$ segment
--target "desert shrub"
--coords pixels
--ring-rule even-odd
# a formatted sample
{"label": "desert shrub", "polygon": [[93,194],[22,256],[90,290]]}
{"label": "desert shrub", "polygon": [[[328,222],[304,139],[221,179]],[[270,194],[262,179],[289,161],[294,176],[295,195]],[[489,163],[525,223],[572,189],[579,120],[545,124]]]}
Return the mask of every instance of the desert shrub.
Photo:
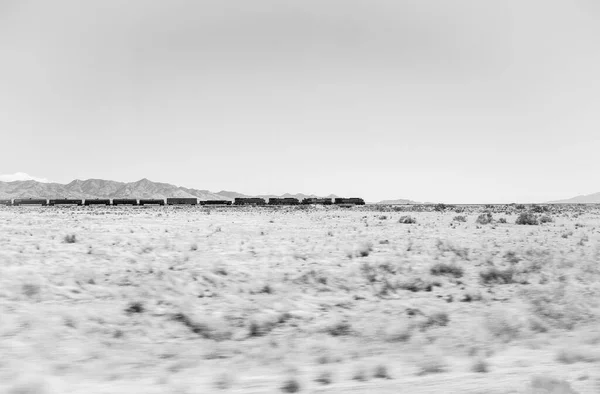
{"label": "desert shrub", "polygon": [[578,394],[571,386],[568,382],[554,378],[545,376],[537,376],[532,378],[529,389],[528,394]]}
{"label": "desert shrub", "polygon": [[430,268],[430,274],[438,276],[449,276],[459,278],[463,276],[464,272],[462,268],[454,264],[442,263],[437,263]]}
{"label": "desert shrub", "polygon": [[443,311],[441,312],[437,312],[427,317],[427,318],[421,325],[421,329],[426,329],[430,327],[437,326],[447,326],[450,320],[448,313]]}
{"label": "desert shrub", "polygon": [[489,372],[489,366],[488,362],[483,359],[478,359],[472,364],[471,369],[472,372],[481,373],[485,373]]}
{"label": "desert shrub", "polygon": [[317,357],[316,362],[319,364],[330,364],[336,361],[337,360],[330,355],[331,354],[326,353],[324,354],[322,354]]}
{"label": "desert shrub", "polygon": [[564,348],[559,351],[556,357],[556,360],[564,364],[571,364],[581,362],[593,363],[600,360],[600,355],[598,352],[594,352],[588,349]]}
{"label": "desert shrub", "polygon": [[518,210],[522,210],[526,209],[525,205],[521,204],[517,204],[516,206],[515,204],[515,209]]}
{"label": "desert shrub", "polygon": [[300,384],[296,378],[290,378],[283,382],[283,383],[280,388],[281,391],[285,393],[294,393],[298,392],[302,389],[301,388]]}
{"label": "desert shrub", "polygon": [[515,270],[511,268],[501,269],[495,267],[491,267],[480,272],[480,278],[484,284],[509,284],[515,282]]}
{"label": "desert shrub", "polygon": [[474,291],[467,291],[460,300],[462,302],[470,302],[481,301],[483,298],[481,294],[481,293]]}
{"label": "desert shrub", "polygon": [[548,210],[550,209],[546,206],[532,205],[531,210],[532,212],[537,213],[542,213],[550,211]]}
{"label": "desert shrub", "polygon": [[467,220],[467,218],[463,215],[458,215],[453,218],[453,221],[460,222],[466,222]]}
{"label": "desert shrub", "polygon": [[573,235],[573,231],[569,231],[564,233],[561,235],[562,238],[567,239],[568,237]]}
{"label": "desert shrub", "polygon": [[380,217],[379,215],[379,220],[386,220],[389,218],[385,215],[381,215]]}
{"label": "desert shrub", "polygon": [[258,337],[266,335],[273,329],[275,328],[278,323],[278,321],[273,318],[269,318],[268,316],[256,316],[251,319],[248,328],[248,334],[252,337]]}
{"label": "desert shrub", "polygon": [[493,216],[492,216],[491,212],[485,212],[477,217],[476,222],[477,224],[484,225],[490,224],[493,220]]}
{"label": "desert shrub", "polygon": [[582,297],[579,289],[562,283],[554,285],[541,286],[534,288],[523,289],[522,294],[529,303],[534,316],[553,326],[564,329],[572,329],[579,324],[587,323],[598,319],[596,301],[593,297]]}
{"label": "desert shrub", "polygon": [[387,366],[383,364],[378,364],[374,369],[373,373],[373,377],[375,378],[384,379],[391,379]]}
{"label": "desert shrub", "polygon": [[412,334],[413,326],[404,322],[399,322],[401,323],[396,323],[389,326],[385,329],[385,340],[388,342],[407,342],[411,338]]}
{"label": "desert shrub", "polygon": [[190,251],[197,251],[198,249],[198,245],[195,243],[193,243],[190,247]]}
{"label": "desert shrub", "polygon": [[449,208],[449,206],[443,203],[439,203],[435,205],[434,208],[435,211],[442,212]]}
{"label": "desert shrub", "polygon": [[517,218],[515,223],[518,225],[539,225],[538,220],[536,215],[531,212],[524,212],[520,214],[519,214],[518,218]]}
{"label": "desert shrub", "polygon": [[372,243],[368,242],[364,242],[362,243],[356,247],[355,251],[355,255],[358,257],[367,257],[373,249],[373,247]]}
{"label": "desert shrub", "polygon": [[399,223],[406,224],[415,224],[417,223],[416,219],[408,215],[404,216],[403,216],[399,219]]}
{"label": "desert shrub", "polygon": [[39,294],[41,290],[40,286],[36,284],[32,283],[25,283],[21,285],[21,290],[24,295],[31,298]]}
{"label": "desert shrub", "polygon": [[506,218],[500,218],[499,220],[498,218],[498,223],[504,224],[508,223],[507,222]]}
{"label": "desert shrub", "polygon": [[219,390],[225,390],[230,389],[233,383],[233,379],[232,377],[229,373],[225,372],[217,375],[213,383],[215,388]]}
{"label": "desert shrub", "polygon": [[77,242],[76,235],[74,234],[67,234],[69,235],[65,235],[63,239],[63,242],[68,244],[72,244]]}
{"label": "desert shrub", "polygon": [[436,282],[425,279],[417,278],[419,277],[413,277],[415,278],[410,278],[402,282],[399,282],[396,286],[396,288],[413,292],[419,292],[423,291],[428,292],[432,291],[434,286],[438,286],[441,284],[438,282]]}
{"label": "desert shrub", "polygon": [[357,366],[354,370],[352,374],[352,380],[354,380],[362,382],[367,381],[369,377],[368,376],[366,370],[363,366]]}
{"label": "desert shrub", "polygon": [[189,315],[182,313],[177,313],[173,315],[172,320],[179,322],[186,326],[193,332],[203,337],[203,338],[217,341],[221,341],[230,339],[232,335],[231,331],[226,327],[218,322],[214,321],[200,321],[189,316]]}
{"label": "desert shrub", "polygon": [[444,359],[440,356],[430,355],[423,358],[418,364],[418,370],[417,375],[425,375],[438,373],[442,373],[446,372],[448,368],[446,363]]}
{"label": "desert shrub", "polygon": [[539,222],[543,224],[544,223],[549,223],[553,222],[553,218],[548,215],[542,215],[539,220]]}
{"label": "desert shrub", "polygon": [[534,332],[541,333],[547,332],[548,331],[548,327],[544,321],[543,321],[539,318],[535,316],[531,316],[528,320],[528,325],[530,330]]}
{"label": "desert shrub", "polygon": [[145,310],[144,306],[142,302],[131,302],[125,310],[126,313],[129,314],[139,313],[143,313]]}
{"label": "desert shrub", "polygon": [[517,254],[516,252],[512,251],[507,251],[504,255],[503,257],[509,262],[512,264],[518,264],[521,260],[521,259]]}
{"label": "desert shrub", "polygon": [[344,336],[351,335],[353,331],[351,324],[343,320],[335,321],[327,325],[322,330],[332,336]]}
{"label": "desert shrub", "polygon": [[502,309],[498,307],[488,312],[485,321],[485,327],[492,336],[504,342],[510,342],[520,337],[523,331],[523,325],[521,320],[511,311]]}
{"label": "desert shrub", "polygon": [[325,385],[331,384],[333,380],[332,372],[328,371],[323,371],[319,373],[315,379],[315,382]]}

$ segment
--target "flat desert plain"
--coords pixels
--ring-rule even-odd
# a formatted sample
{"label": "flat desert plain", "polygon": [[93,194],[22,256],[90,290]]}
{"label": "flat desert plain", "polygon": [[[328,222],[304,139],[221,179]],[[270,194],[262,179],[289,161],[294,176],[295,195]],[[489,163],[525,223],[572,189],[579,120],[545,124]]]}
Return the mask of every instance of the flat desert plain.
{"label": "flat desert plain", "polygon": [[600,393],[600,208],[555,206],[532,214],[546,222],[534,226],[514,224],[522,210],[508,206],[482,207],[450,207],[436,211],[430,207],[364,207],[345,209],[333,207],[301,208],[237,208],[111,207],[102,208],[0,207],[0,392],[12,394],[121,393],[446,393]]}

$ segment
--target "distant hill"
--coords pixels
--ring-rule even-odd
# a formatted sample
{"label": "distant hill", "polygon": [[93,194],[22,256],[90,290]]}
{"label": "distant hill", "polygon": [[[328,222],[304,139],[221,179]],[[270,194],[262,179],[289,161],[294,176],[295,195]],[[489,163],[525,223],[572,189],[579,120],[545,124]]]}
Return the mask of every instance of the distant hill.
{"label": "distant hill", "polygon": [[[23,198],[77,198],[81,199],[92,198],[158,198],[179,197],[198,198],[202,200],[233,200],[237,197],[255,197],[250,195],[229,191],[223,191],[216,193],[205,190],[192,189],[159,182],[154,182],[145,178],[138,181],[128,183],[97,179],[75,180],[67,184],[37,182],[33,180],[5,182],[0,182],[0,199]],[[301,194],[286,194],[282,196],[273,195],[259,196],[264,198],[279,197],[294,197],[299,199],[318,196]]]}
{"label": "distant hill", "polygon": [[559,204],[573,204],[580,203],[578,204],[587,203],[600,203],[600,192],[592,194],[577,196],[569,199],[553,201],[552,201],[548,203]]}
{"label": "distant hill", "polygon": [[379,202],[378,204],[387,205],[393,205],[412,204],[418,204],[418,202],[406,199],[398,199],[394,200],[384,200]]}

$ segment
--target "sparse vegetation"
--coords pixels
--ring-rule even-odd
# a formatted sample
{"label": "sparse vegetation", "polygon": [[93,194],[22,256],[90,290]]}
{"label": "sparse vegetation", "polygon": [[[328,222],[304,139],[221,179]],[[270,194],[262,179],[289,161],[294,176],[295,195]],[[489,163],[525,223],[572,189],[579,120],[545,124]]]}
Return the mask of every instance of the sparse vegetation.
{"label": "sparse vegetation", "polygon": [[448,276],[456,278],[461,278],[464,274],[464,270],[460,267],[454,264],[443,263],[439,262],[441,263],[437,263],[430,268],[430,274],[438,276]]}
{"label": "sparse vegetation", "polygon": [[515,282],[515,270],[512,268],[500,269],[495,267],[491,267],[480,272],[480,277],[483,283],[487,285],[492,284],[510,284]]}
{"label": "sparse vegetation", "polygon": [[[29,386],[17,384],[17,377],[32,370],[49,390],[66,375],[71,385],[94,390],[97,383],[117,392],[226,392],[342,392],[353,389],[366,392],[393,390],[392,377],[405,392],[417,392],[425,381],[430,392],[525,390],[522,376],[563,373],[581,393],[596,391],[594,372],[600,364],[596,327],[600,322],[600,273],[597,242],[600,225],[600,206],[554,206],[517,210],[515,205],[463,206],[438,209],[432,204],[396,206],[277,208],[234,207],[204,209],[157,208],[105,210],[101,208],[9,211],[0,206],[0,227],[5,231],[0,252],[0,297],[3,306],[0,327],[2,357],[0,392]],[[543,379],[531,384],[541,394],[546,388],[572,394],[567,382]],[[512,224],[520,214],[533,215],[542,226],[497,225],[505,218]],[[56,228],[78,234],[72,246]],[[489,225],[475,224],[476,217],[489,214],[493,216]],[[395,224],[402,215],[410,215],[412,227]],[[150,366],[151,379],[139,374],[138,366]],[[54,349],[63,349],[54,358]]]}
{"label": "sparse vegetation", "polygon": [[453,218],[453,221],[458,222],[467,222],[467,220],[466,216],[462,215],[458,215]]}

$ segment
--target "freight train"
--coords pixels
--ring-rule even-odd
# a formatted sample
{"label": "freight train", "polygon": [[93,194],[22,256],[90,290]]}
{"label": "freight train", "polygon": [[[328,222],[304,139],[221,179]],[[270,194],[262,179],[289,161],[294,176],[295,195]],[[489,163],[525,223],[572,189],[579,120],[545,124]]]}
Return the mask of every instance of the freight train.
{"label": "freight train", "polygon": [[33,205],[50,206],[62,205],[91,206],[95,205],[114,206],[119,206],[124,205],[129,206],[162,205],[190,205],[213,206],[228,206],[232,205],[239,206],[285,206],[308,205],[337,205],[341,206],[360,205],[365,205],[363,198],[335,198],[332,202],[332,198],[306,198],[301,201],[296,198],[269,198],[268,201],[263,198],[236,198],[233,202],[229,200],[200,200],[196,198],[177,198],[155,199],[120,198],[110,199],[44,199],[22,198],[20,199],[6,199],[0,200],[0,205],[13,206]]}

